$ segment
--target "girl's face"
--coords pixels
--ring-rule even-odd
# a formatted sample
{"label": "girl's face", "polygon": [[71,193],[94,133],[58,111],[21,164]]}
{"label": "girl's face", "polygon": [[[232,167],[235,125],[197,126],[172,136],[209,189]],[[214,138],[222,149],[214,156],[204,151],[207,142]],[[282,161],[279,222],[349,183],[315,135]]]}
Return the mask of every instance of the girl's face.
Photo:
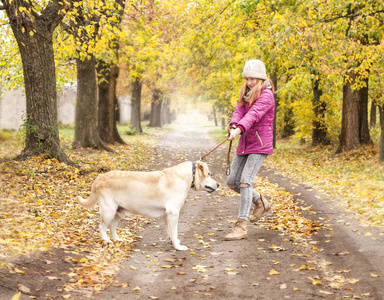
{"label": "girl's face", "polygon": [[246,79],[245,77],[247,87],[251,89],[255,86],[257,82],[257,78],[253,78],[247,77]]}

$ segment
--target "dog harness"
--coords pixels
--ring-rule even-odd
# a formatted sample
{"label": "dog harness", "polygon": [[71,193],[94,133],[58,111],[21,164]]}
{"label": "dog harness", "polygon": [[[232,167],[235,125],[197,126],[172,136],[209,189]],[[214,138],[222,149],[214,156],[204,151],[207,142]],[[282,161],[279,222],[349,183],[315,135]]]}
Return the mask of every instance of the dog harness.
{"label": "dog harness", "polygon": [[195,186],[194,182],[195,182],[196,165],[196,162],[193,162],[192,165],[192,181],[191,188],[194,188]]}

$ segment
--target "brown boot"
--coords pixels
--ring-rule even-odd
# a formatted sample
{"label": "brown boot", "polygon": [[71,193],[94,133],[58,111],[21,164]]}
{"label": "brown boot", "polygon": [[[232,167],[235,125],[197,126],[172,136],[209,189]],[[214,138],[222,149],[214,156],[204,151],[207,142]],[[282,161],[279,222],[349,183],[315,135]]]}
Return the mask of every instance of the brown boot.
{"label": "brown boot", "polygon": [[265,212],[270,210],[271,206],[271,205],[267,199],[261,195],[260,194],[260,198],[256,201],[255,206],[253,213],[249,216],[249,221],[251,222],[255,222],[259,220]]}
{"label": "brown boot", "polygon": [[229,241],[235,240],[246,239],[247,237],[247,230],[246,225],[247,227],[247,221],[245,220],[238,219],[235,224],[234,228],[225,236],[224,240]]}

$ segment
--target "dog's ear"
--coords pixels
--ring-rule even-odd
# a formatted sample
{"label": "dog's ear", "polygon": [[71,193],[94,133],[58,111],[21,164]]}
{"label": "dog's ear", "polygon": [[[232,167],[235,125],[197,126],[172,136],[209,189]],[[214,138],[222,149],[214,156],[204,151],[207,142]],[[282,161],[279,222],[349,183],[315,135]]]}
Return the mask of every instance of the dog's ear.
{"label": "dog's ear", "polygon": [[196,168],[200,173],[201,171],[201,174],[204,178],[208,177],[208,173],[209,173],[207,164],[203,162],[199,161],[196,164]]}

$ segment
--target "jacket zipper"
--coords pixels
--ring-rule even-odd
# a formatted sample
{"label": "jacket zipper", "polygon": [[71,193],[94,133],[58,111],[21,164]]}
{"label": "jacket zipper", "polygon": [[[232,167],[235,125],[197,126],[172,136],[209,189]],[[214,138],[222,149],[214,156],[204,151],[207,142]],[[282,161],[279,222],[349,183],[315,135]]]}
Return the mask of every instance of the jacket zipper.
{"label": "jacket zipper", "polygon": [[256,131],[256,135],[258,138],[260,142],[262,147],[264,147],[262,140],[258,132],[259,131]]}

